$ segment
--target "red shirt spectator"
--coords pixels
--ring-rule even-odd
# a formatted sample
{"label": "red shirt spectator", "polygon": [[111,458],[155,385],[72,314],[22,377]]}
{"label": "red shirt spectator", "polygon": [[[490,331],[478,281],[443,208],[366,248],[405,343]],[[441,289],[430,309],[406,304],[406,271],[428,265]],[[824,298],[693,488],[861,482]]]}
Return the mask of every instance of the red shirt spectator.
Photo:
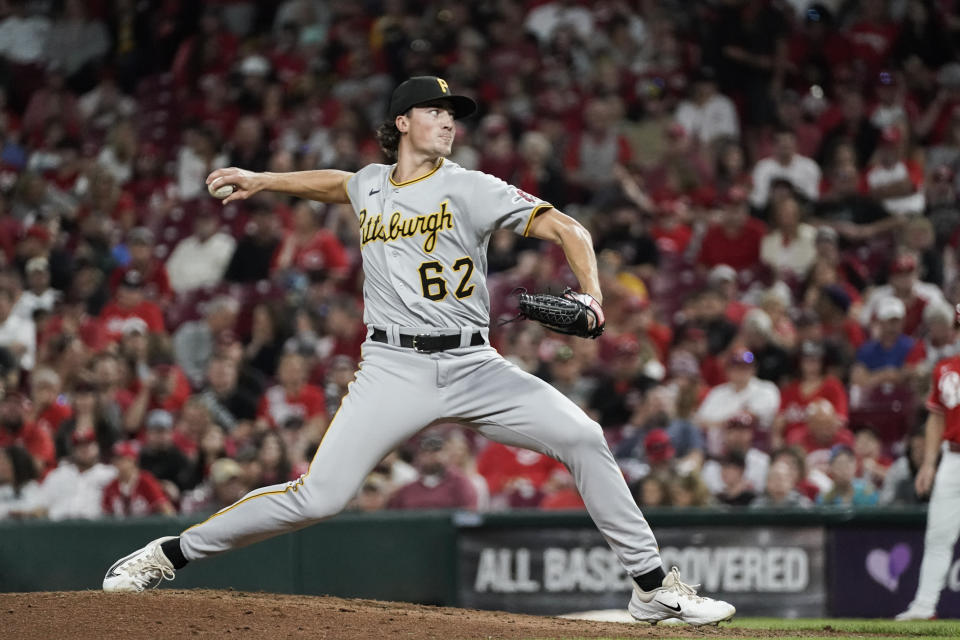
{"label": "red shirt spectator", "polygon": [[820,339],[826,340],[831,339],[841,344],[850,344],[855,351],[866,339],[864,331],[858,323],[848,315],[851,304],[851,297],[844,286],[840,284],[830,284],[819,289],[816,300],[815,308],[820,321]]}
{"label": "red shirt spectator", "polygon": [[477,491],[470,479],[460,471],[447,463],[448,457],[445,447],[446,439],[442,433],[428,433],[419,439],[419,447],[414,460],[414,465],[421,475],[418,479],[400,488],[389,500],[387,506],[396,509],[427,508],[456,508],[475,509],[477,505]]}
{"label": "red shirt spectator", "polygon": [[[154,259],[143,268],[145,292],[151,297],[166,299],[172,298],[173,294],[164,262]],[[111,273],[109,282],[111,291],[116,292],[120,286],[128,272],[132,270],[141,271],[132,265],[117,267]]]}
{"label": "red shirt spectator", "polygon": [[222,77],[214,74],[207,74],[200,85],[201,95],[196,97],[184,106],[184,112],[185,120],[201,124],[220,139],[228,138],[233,132],[242,112],[234,103],[230,101],[226,76]]}
{"label": "red shirt spectator", "polygon": [[36,425],[49,433],[55,433],[58,427],[62,421],[72,416],[72,409],[67,401],[62,397],[58,397],[54,402],[41,409],[36,418]]}
{"label": "red shirt spectator", "polygon": [[516,480],[526,481],[538,490],[556,473],[565,472],[566,468],[559,462],[540,453],[520,448],[492,442],[483,451],[478,458],[477,471],[486,479],[491,495],[510,491]]}
{"label": "red shirt spectator", "polygon": [[45,345],[50,339],[63,335],[70,335],[79,339],[92,352],[99,352],[105,349],[111,341],[104,325],[98,318],[87,314],[82,300],[75,300],[64,303],[60,313],[51,317],[39,332],[38,339],[39,345]]}
{"label": "red shirt spectator", "polygon": [[122,517],[140,517],[164,512],[164,507],[170,504],[159,483],[153,475],[146,471],[140,470],[137,475],[136,480],[130,484],[121,484],[119,478],[115,479],[104,488],[103,509],[105,514]]}
{"label": "red shirt spectator", "polygon": [[646,328],[646,336],[655,347],[659,358],[662,363],[666,361],[673,335],[672,331],[668,326],[660,324],[652,320]]}
{"label": "red shirt spectator", "polygon": [[13,431],[6,427],[0,428],[0,447],[4,447],[16,445],[24,448],[38,461],[48,468],[54,467],[56,463],[54,442],[50,432],[35,423],[27,422],[19,430]]}
{"label": "red shirt spectator", "polygon": [[728,265],[738,271],[750,269],[759,264],[761,242],[766,233],[766,225],[760,220],[750,217],[746,202],[748,193],[740,187],[733,187],[727,197],[720,224],[711,225],[702,242],[698,263],[710,268],[723,264]]}
{"label": "red shirt spectator", "polygon": [[793,437],[787,442],[788,446],[800,446],[806,453],[806,465],[809,471],[826,473],[829,466],[832,448],[837,445],[842,445],[852,449],[854,442],[854,435],[846,428],[839,429],[834,437],[826,443],[822,443],[808,433],[805,425],[801,430],[795,431]]}
{"label": "red shirt spectator", "polygon": [[586,508],[584,501],[575,488],[567,488],[548,494],[539,505],[540,508],[546,510],[582,510]]}
{"label": "red shirt spectator", "polygon": [[398,489],[388,501],[387,507],[393,509],[428,509],[451,508],[476,509],[477,504],[477,495],[476,490],[468,478],[457,470],[447,467],[442,476],[425,476]]}
{"label": "red shirt spectator", "polygon": [[324,271],[339,277],[345,276],[349,265],[347,255],[342,244],[332,233],[319,227],[319,220],[316,213],[306,203],[300,203],[295,207],[293,217],[293,228],[280,245],[274,258],[274,269],[284,269],[293,268],[303,271]]}
{"label": "red shirt spectator", "polygon": [[711,267],[721,264],[726,264],[738,270],[749,269],[757,265],[759,261],[760,249],[760,243],[766,232],[765,226],[761,221],[751,218],[741,228],[731,230],[715,224],[709,228],[703,240],[698,262],[706,267]]}
{"label": "red shirt spectator", "polygon": [[[198,451],[198,444],[196,440],[189,435],[180,430],[174,430],[171,439],[173,444],[183,455],[189,459],[196,458]],[[210,469],[204,469],[205,476]]]}
{"label": "red shirt spectator", "polygon": [[127,319],[136,317],[143,320],[151,333],[165,333],[165,327],[162,313],[158,305],[144,298],[143,288],[144,284],[144,277],[139,271],[131,270],[125,273],[114,301],[110,302],[102,309],[99,317],[105,326],[108,336],[111,341],[119,340],[123,333],[123,326]]}
{"label": "red shirt spectator", "polygon": [[869,75],[874,75],[880,70],[886,61],[899,32],[898,25],[889,20],[885,14],[886,8],[886,3],[874,2],[866,2],[861,4],[861,19],[849,28],[849,37],[853,55],[852,59],[862,63],[866,65]]}
{"label": "red shirt spectator", "polygon": [[657,321],[652,309],[649,298],[635,295],[628,298],[620,305],[610,308],[606,314],[608,326],[616,326],[619,330],[606,333],[600,337],[598,354],[601,361],[608,362],[615,358],[623,341],[634,342],[639,338],[642,342],[644,336],[655,350],[660,361],[665,363],[673,340],[673,332],[669,326],[661,324]]}
{"label": "red shirt spectator", "polygon": [[111,274],[110,279],[111,290],[115,294],[129,271],[136,271],[142,274],[144,293],[149,298],[169,299],[173,297],[173,291],[171,287],[168,274],[164,263],[156,258],[153,253],[154,245],[154,235],[150,230],[144,227],[139,227],[134,229],[128,234],[127,245],[130,255],[130,262],[125,266],[115,268]]}
{"label": "red shirt spectator", "polygon": [[[179,412],[190,395],[191,391],[189,381],[180,367],[169,364],[159,364],[153,367],[153,372],[156,377],[155,387],[151,392],[151,396],[147,410],[162,409],[175,414]],[[135,396],[140,392],[142,383],[137,379],[130,390],[131,394]]]}
{"label": "red shirt spectator", "polygon": [[273,386],[266,391],[261,399],[258,410],[258,417],[266,419],[272,427],[283,426],[288,420],[297,418],[305,420],[326,414],[325,398],[322,389],[309,384],[304,384],[291,394],[280,385]]}
{"label": "red shirt spectator", "polygon": [[560,482],[555,483],[554,490],[550,491],[539,504],[539,508],[546,510],[585,510],[586,506],[576,487],[573,477],[569,472],[562,474],[557,474],[553,477]]}
{"label": "red shirt spectator", "polygon": [[825,440],[820,440],[815,436],[811,432],[808,424],[803,424],[799,429],[795,430],[791,436],[787,441],[788,446],[800,446],[809,454],[820,451],[829,451],[835,445],[844,445],[852,448],[854,443],[854,438],[853,434],[849,429],[843,428],[838,428],[834,434],[829,438]]}
{"label": "red shirt spectator", "polygon": [[837,415],[846,421],[848,414],[848,402],[846,392],[841,381],[833,376],[828,376],[823,377],[820,385],[804,393],[804,384],[800,381],[793,382],[785,387],[781,392],[781,402],[780,413],[784,421],[783,432],[784,439],[789,440],[794,433],[806,424],[808,406],[816,400],[825,399],[833,405]]}
{"label": "red shirt spectator", "polygon": [[55,446],[51,433],[36,423],[27,419],[26,400],[17,394],[8,394],[0,404],[0,447],[17,445],[22,447],[33,456],[39,468],[52,468],[56,463]]}
{"label": "red shirt spectator", "polygon": [[281,245],[274,260],[274,268],[278,267],[287,261],[287,256],[290,255],[288,266],[292,266],[303,271],[314,271],[325,270],[335,272],[345,272],[349,265],[345,251],[341,243],[332,233],[322,229],[317,231],[301,244],[294,234],[289,234]]}
{"label": "red shirt spectator", "polygon": [[321,389],[307,383],[307,372],[305,359],[297,353],[287,353],[278,364],[277,377],[279,384],[267,389],[260,401],[257,413],[258,420],[264,420],[273,428],[281,427],[292,420],[307,421],[326,420],[326,408],[325,395]]}
{"label": "red shirt spectator", "polygon": [[656,242],[658,250],[665,253],[683,254],[686,250],[692,238],[692,230],[690,226],[684,223],[680,223],[671,218],[658,220],[656,224],[651,228],[651,235]]}
{"label": "red shirt spectator", "polygon": [[174,511],[160,484],[151,473],[139,469],[137,463],[139,448],[133,441],[122,441],[115,444],[113,452],[114,464],[118,472],[117,477],[104,488],[102,507],[105,514],[120,517],[139,517],[155,514],[173,515]]}
{"label": "red shirt spectator", "polygon": [[287,88],[302,75],[307,69],[309,62],[297,45],[298,33],[296,27],[286,27],[281,29],[276,46],[268,54],[276,76]]}
{"label": "red shirt spectator", "polygon": [[852,449],[854,445],[854,434],[842,425],[842,421],[829,401],[824,398],[809,403],[806,424],[794,430],[787,440],[787,446],[801,446],[807,454],[806,461],[808,472],[827,473],[831,455],[831,449],[837,445],[844,445]]}
{"label": "red shirt spectator", "polygon": [[165,164],[164,151],[152,142],[141,142],[135,164],[134,173],[127,187],[138,209],[145,208],[155,215],[172,206],[178,195],[176,182],[165,170]]}

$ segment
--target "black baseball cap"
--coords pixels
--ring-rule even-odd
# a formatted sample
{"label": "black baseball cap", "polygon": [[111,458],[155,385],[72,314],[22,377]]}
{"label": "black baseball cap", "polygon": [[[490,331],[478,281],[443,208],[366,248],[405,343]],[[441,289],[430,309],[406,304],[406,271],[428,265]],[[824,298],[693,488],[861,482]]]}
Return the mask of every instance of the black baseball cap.
{"label": "black baseball cap", "polygon": [[436,76],[416,76],[409,79],[400,84],[393,92],[390,103],[389,112],[390,118],[406,113],[410,108],[439,99],[446,99],[452,103],[455,119],[463,118],[472,114],[476,111],[477,105],[474,100],[466,96],[452,94],[446,81]]}

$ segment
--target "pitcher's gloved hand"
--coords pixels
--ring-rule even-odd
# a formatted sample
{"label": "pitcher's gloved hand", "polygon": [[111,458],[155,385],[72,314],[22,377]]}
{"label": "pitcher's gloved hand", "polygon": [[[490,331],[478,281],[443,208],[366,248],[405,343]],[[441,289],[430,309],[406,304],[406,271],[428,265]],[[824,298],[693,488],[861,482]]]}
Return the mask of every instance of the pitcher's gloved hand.
{"label": "pitcher's gloved hand", "polygon": [[519,296],[519,308],[521,316],[538,322],[549,330],[564,334],[593,339],[602,334],[605,323],[603,311],[599,303],[591,295],[574,292],[568,288],[562,295],[543,293],[532,294],[522,291]]}

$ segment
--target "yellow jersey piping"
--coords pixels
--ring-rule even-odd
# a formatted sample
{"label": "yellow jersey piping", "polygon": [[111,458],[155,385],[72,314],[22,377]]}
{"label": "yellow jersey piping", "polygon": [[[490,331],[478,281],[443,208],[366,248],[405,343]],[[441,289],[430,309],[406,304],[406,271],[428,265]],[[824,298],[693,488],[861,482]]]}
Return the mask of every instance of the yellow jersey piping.
{"label": "yellow jersey piping", "polygon": [[542,210],[553,208],[553,205],[548,203],[544,203],[535,207],[531,212],[529,218],[522,234],[524,237],[528,236],[529,230],[532,223],[537,214]]}
{"label": "yellow jersey piping", "polygon": [[394,186],[401,187],[409,185],[426,179],[433,175],[444,163],[444,158],[440,158],[437,164],[430,172],[418,178],[399,183],[394,180],[393,174],[395,170],[395,166],[389,173],[389,181]]}

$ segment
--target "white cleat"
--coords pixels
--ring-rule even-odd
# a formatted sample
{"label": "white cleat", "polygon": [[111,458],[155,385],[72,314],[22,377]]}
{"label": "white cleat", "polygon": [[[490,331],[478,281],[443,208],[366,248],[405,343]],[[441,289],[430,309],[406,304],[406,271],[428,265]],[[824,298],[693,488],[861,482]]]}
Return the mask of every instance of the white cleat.
{"label": "white cleat", "polygon": [[930,620],[935,619],[935,615],[934,611],[917,607],[911,605],[908,609],[899,614],[895,618],[896,621]]}
{"label": "white cleat", "polygon": [[148,588],[155,588],[165,580],[173,580],[175,576],[175,571],[173,566],[162,550],[160,545],[167,540],[175,539],[175,536],[166,536],[152,541],[142,548],[120,559],[109,568],[103,580],[103,591],[108,592],[141,592]]}
{"label": "white cleat", "polygon": [[648,592],[640,590],[638,586],[634,585],[634,591],[628,606],[629,613],[637,620],[654,624],[661,622],[668,624],[685,623],[696,626],[717,623],[731,619],[736,613],[735,607],[726,602],[696,595],[695,587],[682,582],[677,568],[673,567],[663,580],[662,586]]}

